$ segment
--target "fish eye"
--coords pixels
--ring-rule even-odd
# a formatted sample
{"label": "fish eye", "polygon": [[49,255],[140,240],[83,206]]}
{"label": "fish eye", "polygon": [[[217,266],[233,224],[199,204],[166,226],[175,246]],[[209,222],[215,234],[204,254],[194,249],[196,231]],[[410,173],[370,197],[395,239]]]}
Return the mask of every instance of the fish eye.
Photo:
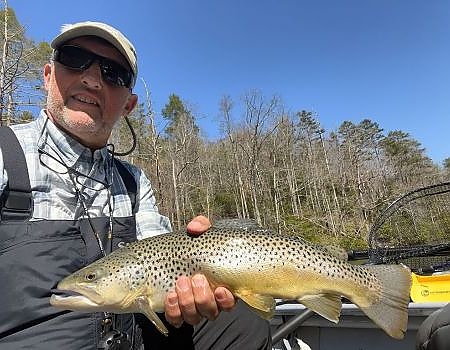
{"label": "fish eye", "polygon": [[90,273],[86,275],[85,278],[87,281],[91,281],[95,279],[96,276],[95,273]]}

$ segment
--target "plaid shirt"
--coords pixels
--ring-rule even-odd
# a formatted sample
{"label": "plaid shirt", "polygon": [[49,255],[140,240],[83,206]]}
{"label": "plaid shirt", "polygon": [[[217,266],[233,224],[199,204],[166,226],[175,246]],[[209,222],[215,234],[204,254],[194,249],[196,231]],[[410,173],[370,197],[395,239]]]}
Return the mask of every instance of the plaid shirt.
{"label": "plaid shirt", "polygon": [[[38,118],[30,123],[12,126],[25,153],[33,194],[34,206],[32,220],[76,220],[86,216],[82,204],[76,195],[76,190],[68,173],[61,174],[42,165],[39,156],[38,147],[55,156],[70,168],[104,183],[112,183],[110,190],[110,197],[107,189],[95,190],[81,186],[85,177],[78,177],[77,186],[83,197],[91,217],[109,216],[111,209],[114,217],[125,217],[133,215],[129,196],[119,173],[106,147],[94,151],[82,145],[59,129],[50,121],[46,123],[47,117],[43,109]],[[168,218],[159,214],[152,188],[150,182],[140,169],[128,163],[122,162],[136,179],[137,186],[136,205],[137,238],[140,239],[158,234],[170,232],[171,226]],[[7,175],[3,168],[3,157],[0,151],[0,195],[7,182]],[[102,187],[100,183],[96,184]]]}

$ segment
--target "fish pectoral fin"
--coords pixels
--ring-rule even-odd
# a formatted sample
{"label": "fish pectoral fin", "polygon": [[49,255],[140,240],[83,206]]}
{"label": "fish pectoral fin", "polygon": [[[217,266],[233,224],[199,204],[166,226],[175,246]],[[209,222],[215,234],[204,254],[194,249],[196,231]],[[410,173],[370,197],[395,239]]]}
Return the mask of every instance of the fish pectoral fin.
{"label": "fish pectoral fin", "polygon": [[152,309],[150,301],[146,298],[142,297],[137,299],[137,304],[139,311],[145,315],[155,326],[163,335],[168,336],[168,330],[167,328],[158,316]]}
{"label": "fish pectoral fin", "polygon": [[244,290],[235,292],[235,295],[238,297],[248,305],[261,317],[265,319],[269,319],[273,317],[274,310],[276,305],[273,297],[254,293],[250,291]]}
{"label": "fish pectoral fin", "polygon": [[322,294],[318,295],[307,295],[302,297],[298,299],[299,302],[316,313],[329,320],[335,323],[338,322],[342,305],[341,296],[333,294]]}
{"label": "fish pectoral fin", "polygon": [[153,310],[149,309],[150,310],[143,311],[143,312],[146,316],[156,327],[163,335],[168,336],[168,330],[164,324],[158,316]]}

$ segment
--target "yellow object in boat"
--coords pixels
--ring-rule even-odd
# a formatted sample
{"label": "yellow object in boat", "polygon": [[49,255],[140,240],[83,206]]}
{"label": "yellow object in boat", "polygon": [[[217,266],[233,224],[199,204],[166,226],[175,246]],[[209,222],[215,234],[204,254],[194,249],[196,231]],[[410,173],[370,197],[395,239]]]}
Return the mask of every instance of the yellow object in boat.
{"label": "yellow object in boat", "polygon": [[450,302],[450,274],[441,274],[428,276],[420,275],[413,273],[412,274],[411,300],[414,302]]}

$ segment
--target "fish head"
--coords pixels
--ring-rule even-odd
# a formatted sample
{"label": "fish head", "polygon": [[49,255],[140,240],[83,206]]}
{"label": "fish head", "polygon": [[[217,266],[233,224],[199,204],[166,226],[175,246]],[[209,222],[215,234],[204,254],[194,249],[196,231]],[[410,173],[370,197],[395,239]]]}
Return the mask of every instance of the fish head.
{"label": "fish head", "polygon": [[142,294],[146,281],[145,274],[135,257],[129,254],[114,254],[114,253],[77,271],[61,280],[57,286],[57,290],[66,294],[60,295],[53,294],[49,302],[56,307],[76,311],[95,312],[100,311],[120,313],[129,312],[134,312],[133,305],[136,298]]}

